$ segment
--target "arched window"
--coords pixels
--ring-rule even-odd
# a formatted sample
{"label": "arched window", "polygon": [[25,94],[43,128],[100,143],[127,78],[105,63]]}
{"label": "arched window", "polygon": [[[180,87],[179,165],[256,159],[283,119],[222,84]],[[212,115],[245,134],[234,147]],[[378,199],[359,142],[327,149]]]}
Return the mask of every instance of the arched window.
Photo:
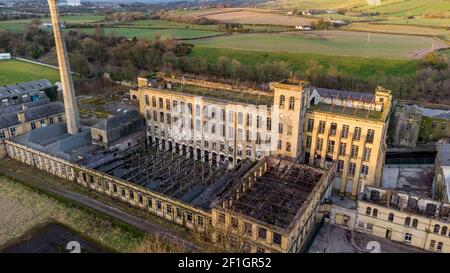
{"label": "arched window", "polygon": [[283,95],[280,96],[280,101],[279,106],[280,108],[284,108],[285,102],[285,96]]}
{"label": "arched window", "polygon": [[447,226],[443,226],[441,231],[441,235],[445,235],[443,236],[447,235],[447,230],[448,230]]}
{"label": "arched window", "polygon": [[367,207],[366,210],[366,215],[370,215],[371,213],[371,207]]}
{"label": "arched window", "polygon": [[410,217],[406,217],[405,222],[405,226],[410,226],[411,220],[411,218]]}
{"label": "arched window", "polygon": [[375,209],[374,208],[372,216],[375,217],[377,217],[378,213],[378,211],[379,210]]}
{"label": "arched window", "polygon": [[418,220],[416,219],[414,219],[412,223],[412,227],[417,228],[418,224]]}
{"label": "arched window", "polygon": [[295,97],[291,96],[289,99],[289,110],[293,110],[295,107]]}
{"label": "arched window", "polygon": [[393,222],[394,218],[394,214],[392,213],[390,213],[388,217],[388,221]]}
{"label": "arched window", "polygon": [[434,228],[433,233],[439,233],[440,227],[440,225],[436,224],[435,224]]}

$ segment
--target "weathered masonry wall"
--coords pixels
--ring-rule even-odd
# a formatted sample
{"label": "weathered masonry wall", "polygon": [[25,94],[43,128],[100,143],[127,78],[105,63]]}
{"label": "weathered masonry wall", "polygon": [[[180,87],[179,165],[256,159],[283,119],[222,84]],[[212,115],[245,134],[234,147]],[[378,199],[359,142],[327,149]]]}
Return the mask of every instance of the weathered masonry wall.
{"label": "weathered masonry wall", "polygon": [[127,181],[103,173],[47,154],[17,143],[5,139],[6,150],[8,157],[52,174],[69,181],[74,182],[84,187],[88,187],[93,190],[106,196],[119,200],[132,206],[149,212],[160,217],[195,231],[204,232],[209,230],[211,226],[211,213],[203,210],[183,203],[177,200],[131,183]]}

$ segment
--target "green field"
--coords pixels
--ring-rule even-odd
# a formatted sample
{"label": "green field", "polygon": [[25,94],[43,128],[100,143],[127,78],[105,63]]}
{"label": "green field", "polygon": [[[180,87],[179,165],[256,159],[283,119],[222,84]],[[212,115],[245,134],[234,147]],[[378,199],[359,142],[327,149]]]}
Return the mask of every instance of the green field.
{"label": "green field", "polygon": [[305,33],[267,34],[245,34],[219,37],[192,41],[194,45],[201,47],[227,48],[232,49],[300,53],[311,53],[327,55],[374,57],[402,59],[406,59],[410,58],[409,54],[424,48],[431,48],[432,43],[438,43],[432,38],[401,35],[383,34],[371,33],[369,45],[367,44],[368,34],[363,32],[335,31],[316,31]]}
{"label": "green field", "polygon": [[[138,21],[131,22],[124,24],[120,24],[121,27],[136,27],[155,28],[164,29],[168,28],[187,29],[203,30],[214,31],[221,31],[219,24],[211,25],[200,25],[185,23],[171,21],[165,20],[140,20]],[[288,27],[276,26],[266,25],[243,25],[243,29],[248,29],[249,31],[262,32],[274,32],[285,31],[293,28]]]}
{"label": "green field", "polygon": [[[222,33],[215,31],[198,30],[184,29],[163,29],[129,28],[104,28],[105,34],[110,35],[116,35],[123,36],[127,38],[131,38],[135,37],[139,38],[152,39],[155,34],[164,35],[169,35],[175,38],[180,39],[189,39],[217,35]],[[81,28],[80,31],[87,33],[93,33],[95,29],[91,28]],[[69,29],[64,30],[69,32]]]}
{"label": "green field", "polygon": [[[103,20],[105,16],[85,14],[80,15],[61,16],[61,21],[68,23],[91,23]],[[18,32],[25,31],[26,27],[31,21],[33,19],[24,19],[22,20],[16,20],[0,21],[0,29],[5,29],[11,31]],[[44,23],[49,23],[51,18],[41,18],[40,20]]]}
{"label": "green field", "polygon": [[31,81],[41,79],[47,79],[53,83],[59,81],[59,74],[58,70],[51,68],[39,65],[16,60],[8,60],[6,61],[0,61],[0,86],[14,84],[21,82]]}
{"label": "green field", "polygon": [[315,54],[299,53],[275,52],[267,52],[244,50],[239,50],[201,47],[194,47],[189,57],[205,57],[210,63],[214,63],[218,57],[223,56],[238,60],[243,64],[252,66],[258,63],[262,63],[268,61],[286,61],[290,66],[293,71],[304,71],[308,66],[309,60],[316,60],[326,69],[333,65],[337,68],[337,70],[345,75],[361,79],[368,79],[376,75],[380,72],[388,75],[401,77],[414,75],[418,65],[417,61],[400,60],[375,58],[353,57],[331,56]]}

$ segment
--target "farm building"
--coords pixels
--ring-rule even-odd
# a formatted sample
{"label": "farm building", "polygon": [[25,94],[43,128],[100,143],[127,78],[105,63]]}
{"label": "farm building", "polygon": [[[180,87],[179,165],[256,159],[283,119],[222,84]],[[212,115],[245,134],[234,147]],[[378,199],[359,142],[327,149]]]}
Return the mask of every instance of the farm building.
{"label": "farm building", "polygon": [[11,58],[11,54],[9,53],[0,53],[0,60],[10,60]]}
{"label": "farm building", "polygon": [[46,98],[45,90],[54,86],[46,79],[42,79],[42,80],[20,83],[13,85],[4,86],[0,86],[0,106],[6,106],[29,102],[37,101],[43,98]]}

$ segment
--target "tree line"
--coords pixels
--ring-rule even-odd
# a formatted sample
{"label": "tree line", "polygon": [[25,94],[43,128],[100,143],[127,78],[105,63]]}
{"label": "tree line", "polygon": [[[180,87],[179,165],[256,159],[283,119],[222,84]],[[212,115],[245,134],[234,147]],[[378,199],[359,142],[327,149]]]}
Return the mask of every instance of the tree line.
{"label": "tree line", "polygon": [[[333,65],[326,68],[313,58],[307,62],[307,68],[302,70],[293,70],[290,64],[285,61],[266,61],[253,64],[243,64],[236,58],[231,58],[223,56],[213,60],[204,56],[196,57],[189,56],[193,45],[181,42],[167,36],[155,36],[150,40],[133,38],[129,39],[115,35],[106,35],[100,26],[93,33],[88,34],[78,30],[70,30],[64,34],[72,70],[80,76],[86,78],[102,77],[106,72],[113,81],[135,81],[137,76],[147,74],[152,71],[159,71],[173,73],[186,73],[211,77],[222,80],[248,82],[254,84],[258,84],[290,78],[306,79],[311,82],[314,86],[328,88],[372,92],[379,85],[392,90],[396,98],[419,100],[442,103],[449,102],[450,88],[450,69],[448,57],[443,54],[431,53],[421,60],[415,75],[397,77],[380,72],[365,79],[350,75],[344,75]],[[37,22],[32,22],[23,33],[15,33],[0,29],[0,50],[10,52],[15,56],[36,59],[56,66],[57,62],[52,33],[41,29]]]}

